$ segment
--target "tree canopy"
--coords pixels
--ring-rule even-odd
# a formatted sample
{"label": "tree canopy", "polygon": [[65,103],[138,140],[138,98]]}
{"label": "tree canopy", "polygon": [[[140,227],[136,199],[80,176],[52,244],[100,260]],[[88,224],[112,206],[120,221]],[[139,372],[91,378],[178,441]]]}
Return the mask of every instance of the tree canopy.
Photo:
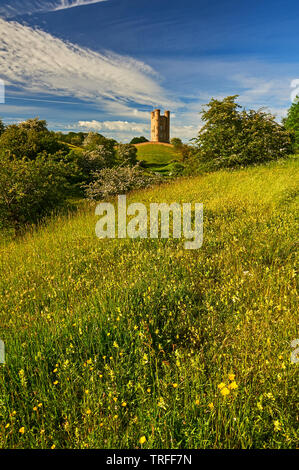
{"label": "tree canopy", "polygon": [[283,121],[286,128],[286,129],[290,130],[293,134],[294,140],[294,147],[295,151],[299,152],[299,97],[297,97],[289,109],[288,112],[286,119]]}

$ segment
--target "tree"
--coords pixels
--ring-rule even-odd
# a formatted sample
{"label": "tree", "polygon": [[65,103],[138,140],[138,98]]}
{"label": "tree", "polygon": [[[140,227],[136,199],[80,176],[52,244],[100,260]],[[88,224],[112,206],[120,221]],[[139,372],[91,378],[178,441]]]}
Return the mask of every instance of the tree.
{"label": "tree", "polygon": [[181,139],[176,137],[175,137],[171,139],[170,143],[177,149],[179,149],[183,144]]}
{"label": "tree", "polygon": [[94,132],[89,132],[85,138],[83,144],[84,147],[89,150],[95,150],[98,146],[102,146],[103,145],[110,148],[113,148],[116,143],[117,145],[116,141],[112,139],[108,139],[102,135]]}
{"label": "tree", "polygon": [[32,160],[36,158],[38,154],[45,152],[48,154],[54,154],[60,151],[65,154],[69,151],[66,145],[59,141],[54,133],[49,131],[46,126],[46,121],[36,118],[34,119],[30,119],[24,122],[7,126],[0,137],[0,150],[5,151],[12,157],[21,158],[26,157]]}
{"label": "tree", "polygon": [[132,166],[136,165],[137,161],[137,150],[135,146],[130,144],[119,144],[117,148],[117,162],[123,166],[126,165]]}
{"label": "tree", "polygon": [[0,156],[0,224],[5,224],[5,226],[11,226],[18,230],[24,225],[34,223],[46,215],[50,214],[54,209],[65,201],[68,195],[67,175],[69,170],[67,165],[62,162],[57,162],[50,158],[38,157],[34,160],[10,158],[6,153]]}
{"label": "tree", "polygon": [[81,182],[87,183],[91,181],[93,173],[103,168],[107,168],[112,167],[115,163],[115,151],[113,147],[110,146],[100,145],[93,150],[88,150],[84,152],[77,155],[77,164],[81,173]]}
{"label": "tree", "polygon": [[205,123],[199,132],[198,138],[194,139],[197,146],[195,155],[199,163],[205,163],[212,168],[223,167],[232,167],[238,165],[247,165],[277,159],[281,157],[286,157],[291,151],[291,137],[289,132],[281,125],[276,122],[274,116],[261,110],[245,110],[240,111],[240,107],[235,101],[238,95],[225,97],[222,101],[213,99],[202,112],[202,118]]}
{"label": "tree", "polygon": [[5,130],[5,127],[3,122],[0,118],[0,137],[1,135]]}
{"label": "tree", "polygon": [[130,144],[134,145],[135,144],[150,142],[143,136],[139,136],[141,137],[135,137],[131,140]]}
{"label": "tree", "polygon": [[292,104],[288,111],[287,117],[283,120],[283,123],[286,129],[287,129],[293,133],[294,141],[294,148],[295,152],[299,152],[299,98],[298,96]]}

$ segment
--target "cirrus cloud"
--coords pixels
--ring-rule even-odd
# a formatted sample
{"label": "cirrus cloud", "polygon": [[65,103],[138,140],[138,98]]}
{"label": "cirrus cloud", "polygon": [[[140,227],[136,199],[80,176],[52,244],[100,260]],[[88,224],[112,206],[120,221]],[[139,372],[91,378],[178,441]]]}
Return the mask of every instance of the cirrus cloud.
{"label": "cirrus cloud", "polygon": [[63,10],[71,8],[84,6],[103,2],[108,0],[42,0],[21,0],[9,1],[9,2],[5,0],[0,6],[0,16],[7,18],[13,18],[20,15],[37,13],[40,12],[45,12]]}
{"label": "cirrus cloud", "polygon": [[165,98],[165,93],[159,82],[159,77],[153,69],[143,62],[111,52],[99,53],[59,39],[39,29],[35,29],[15,22],[10,22],[0,19],[0,66],[1,76],[9,85],[13,85],[30,93],[45,93],[57,96],[70,96],[89,101],[99,105],[103,110],[110,111],[114,114],[124,115],[132,113],[132,106],[140,105],[151,106],[162,105],[168,106],[172,103]]}

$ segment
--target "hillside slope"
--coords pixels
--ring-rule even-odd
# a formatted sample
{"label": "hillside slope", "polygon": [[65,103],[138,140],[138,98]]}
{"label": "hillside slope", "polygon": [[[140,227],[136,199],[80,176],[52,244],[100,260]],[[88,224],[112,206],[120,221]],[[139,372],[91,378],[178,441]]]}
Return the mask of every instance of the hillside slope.
{"label": "hillside slope", "polygon": [[178,160],[178,154],[175,150],[173,146],[169,145],[157,144],[146,143],[146,144],[136,144],[137,152],[137,159],[145,161],[148,163],[157,164],[165,164],[169,163],[173,160]]}
{"label": "hillside slope", "polygon": [[298,198],[298,159],[236,171],[223,171],[189,179],[180,179],[152,189],[133,193],[128,200],[142,202],[204,202],[204,242],[201,249],[186,251],[181,240],[98,240],[94,234],[96,220],[93,207],[87,205],[74,215],[55,218],[46,225],[18,240],[1,245],[0,314],[1,338],[5,342],[7,354],[5,367],[0,365],[0,392],[1,396],[0,447],[136,448],[142,435],[147,438],[143,448],[202,448],[295,447],[297,442],[295,401],[297,396],[296,365],[290,362],[291,341],[298,337],[295,272]]}

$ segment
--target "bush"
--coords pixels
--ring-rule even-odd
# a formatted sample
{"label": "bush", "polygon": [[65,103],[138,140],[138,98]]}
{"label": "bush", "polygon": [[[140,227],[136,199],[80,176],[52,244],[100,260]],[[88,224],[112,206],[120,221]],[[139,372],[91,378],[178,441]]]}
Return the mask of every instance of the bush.
{"label": "bush", "polygon": [[175,149],[179,149],[181,148],[183,144],[181,139],[179,138],[173,137],[175,138],[172,138],[170,142],[174,147]]}
{"label": "bush", "polygon": [[104,145],[100,145],[95,149],[86,151],[77,155],[77,164],[82,177],[81,181],[87,183],[91,181],[93,173],[105,167],[112,167],[115,163],[115,153],[114,149]]}
{"label": "bush", "polygon": [[65,143],[59,142],[54,132],[49,131],[46,126],[46,121],[36,119],[30,119],[24,122],[7,126],[0,136],[0,150],[5,151],[11,156],[21,159],[26,156],[29,159],[35,159],[39,153],[45,152],[50,155],[59,152],[67,154],[69,150]]}
{"label": "bush", "polygon": [[2,133],[3,135],[4,130],[5,132],[5,127],[3,122],[0,118],[0,137]]}
{"label": "bush", "polygon": [[69,170],[68,165],[41,156],[32,161],[25,159],[12,159],[6,155],[0,156],[0,224],[12,227],[18,230],[21,226],[36,222],[46,215],[50,214],[53,209],[62,204],[65,200],[67,196],[67,175]]}
{"label": "bush", "polygon": [[121,167],[107,168],[94,173],[94,181],[87,186],[85,186],[85,195],[90,200],[101,200],[113,195],[124,194],[131,190],[144,188],[162,182],[163,178],[158,175],[146,173],[137,165],[133,167]]}
{"label": "bush", "polygon": [[86,136],[84,140],[83,145],[87,150],[94,150],[103,145],[107,148],[109,147],[112,150],[117,142],[116,141],[112,139],[108,139],[102,135],[94,132],[89,132]]}
{"label": "bush", "polygon": [[127,166],[128,165],[132,166],[136,165],[137,161],[137,150],[135,146],[130,144],[119,144],[117,147],[117,157],[116,157],[119,164]]}
{"label": "bush", "polygon": [[289,110],[288,111],[287,117],[283,122],[286,129],[292,132],[293,136],[294,144],[294,150],[295,152],[299,152],[299,97],[297,97],[295,101],[292,104]]}
{"label": "bush", "polygon": [[290,133],[281,125],[276,122],[271,114],[262,111],[246,110],[239,111],[240,106],[235,102],[236,96],[230,96],[221,101],[212,99],[205,110],[201,112],[202,118],[205,123],[198,136],[195,140],[197,147],[195,154],[199,165],[203,163],[207,164],[212,168],[254,164],[285,157],[292,152]]}
{"label": "bush", "polygon": [[131,140],[130,144],[136,144],[150,142],[143,136],[139,136],[141,137],[135,137]]}

